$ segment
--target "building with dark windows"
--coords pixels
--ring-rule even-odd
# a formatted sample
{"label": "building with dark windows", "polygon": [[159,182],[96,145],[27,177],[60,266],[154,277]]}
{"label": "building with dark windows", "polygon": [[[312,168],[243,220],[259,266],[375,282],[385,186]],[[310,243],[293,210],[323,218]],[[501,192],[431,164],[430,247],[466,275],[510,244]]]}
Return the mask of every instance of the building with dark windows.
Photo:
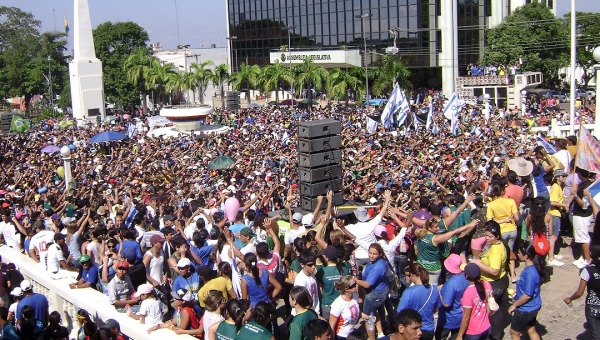
{"label": "building with dark windows", "polygon": [[[303,57],[307,56],[327,68],[371,65],[387,53],[396,52],[411,71],[414,86],[442,87],[445,92],[455,92],[455,78],[466,73],[467,65],[478,61],[483,55],[485,29],[497,25],[512,11],[530,0],[280,0],[226,0],[229,44],[232,69],[236,72],[240,63],[265,65],[278,60],[291,65],[302,62]],[[367,53],[364,54],[363,19]],[[552,8],[554,0],[543,0]],[[359,18],[364,14],[370,14],[365,18]]]}

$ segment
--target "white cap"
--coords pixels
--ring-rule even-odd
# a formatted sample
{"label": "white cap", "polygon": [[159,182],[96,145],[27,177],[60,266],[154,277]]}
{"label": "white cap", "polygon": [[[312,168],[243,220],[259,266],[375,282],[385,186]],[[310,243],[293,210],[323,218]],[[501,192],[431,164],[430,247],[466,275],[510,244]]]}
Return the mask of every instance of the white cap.
{"label": "white cap", "polygon": [[33,287],[32,283],[28,280],[24,280],[20,283],[20,287],[23,292],[28,291],[33,289]]}
{"label": "white cap", "polygon": [[301,220],[302,225],[305,226],[309,226],[313,224],[314,215],[311,213],[304,215]]}
{"label": "white cap", "polygon": [[191,265],[191,261],[187,258],[182,258],[178,261],[177,266],[179,268],[183,268]]}
{"label": "white cap", "polygon": [[142,294],[148,294],[154,290],[153,286],[151,284],[145,283],[146,284],[141,284],[138,288],[133,297],[135,298],[139,298]]}
{"label": "white cap", "polygon": [[17,288],[14,288],[10,294],[16,297],[19,297],[23,295],[23,293],[20,287],[15,287]]}

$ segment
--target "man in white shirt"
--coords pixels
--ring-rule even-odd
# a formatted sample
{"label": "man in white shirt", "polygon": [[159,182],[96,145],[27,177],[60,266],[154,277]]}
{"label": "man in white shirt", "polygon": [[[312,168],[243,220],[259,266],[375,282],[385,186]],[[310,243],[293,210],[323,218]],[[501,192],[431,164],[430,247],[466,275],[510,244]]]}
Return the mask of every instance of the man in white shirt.
{"label": "man in white shirt", "polygon": [[[11,213],[9,209],[3,209],[2,212],[2,221],[0,221],[0,233],[3,239],[5,244],[11,248],[18,250],[21,250],[20,242],[21,240],[21,235],[16,229],[14,222],[16,220],[13,218],[11,219]],[[25,230],[18,224],[21,233]]]}
{"label": "man in white shirt", "polygon": [[294,286],[301,286],[306,288],[310,294],[313,300],[313,310],[318,314],[320,314],[320,305],[319,300],[318,287],[315,276],[316,268],[316,256],[308,250],[304,250],[300,255],[298,259],[303,269],[297,274],[294,282]]}
{"label": "man in white shirt", "polygon": [[306,231],[305,227],[301,225],[303,215],[298,212],[293,214],[291,223],[290,224],[291,229],[285,234],[284,239],[285,248],[284,257],[289,252],[290,248],[294,241],[298,236]]}
{"label": "man in white shirt", "polygon": [[[55,233],[49,230],[46,230],[42,221],[37,221],[33,224],[37,232],[31,239],[29,245],[28,251],[31,258],[35,261],[43,264],[44,268],[47,268],[46,256],[48,249],[48,245],[54,242],[54,235]],[[39,261],[36,254],[36,250],[39,255]]]}
{"label": "man in white shirt", "polygon": [[47,271],[52,279],[58,279],[67,278],[76,279],[79,273],[77,269],[70,266],[67,262],[63,252],[62,247],[65,242],[65,236],[61,233],[55,233],[53,238],[54,242],[48,245],[47,260]]}
{"label": "man in white shirt", "polygon": [[240,240],[244,245],[240,250],[240,251],[244,256],[248,253],[256,253],[256,249],[255,244],[256,236],[252,230],[251,228],[247,227],[241,229],[240,234]]}

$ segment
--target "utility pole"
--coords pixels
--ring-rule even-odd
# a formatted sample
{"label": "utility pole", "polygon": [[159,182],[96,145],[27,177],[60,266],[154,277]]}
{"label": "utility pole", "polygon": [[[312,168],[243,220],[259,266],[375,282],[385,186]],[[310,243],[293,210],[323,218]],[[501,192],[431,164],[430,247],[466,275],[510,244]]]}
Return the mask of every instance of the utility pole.
{"label": "utility pole", "polygon": [[362,15],[357,15],[354,17],[361,19],[362,34],[364,45],[364,53],[365,73],[366,95],[366,105],[367,113],[369,110],[369,96],[368,75],[367,53],[367,52],[365,32],[364,19],[369,17],[372,15],[370,14],[360,14]]}

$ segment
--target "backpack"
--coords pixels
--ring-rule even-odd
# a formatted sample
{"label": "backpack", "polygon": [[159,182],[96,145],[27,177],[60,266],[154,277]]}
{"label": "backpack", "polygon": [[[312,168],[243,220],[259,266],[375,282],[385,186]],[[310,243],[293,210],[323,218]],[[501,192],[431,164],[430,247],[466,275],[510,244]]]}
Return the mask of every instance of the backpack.
{"label": "backpack", "polygon": [[545,256],[549,253],[549,249],[550,247],[549,242],[545,233],[535,233],[533,237],[533,245],[537,255],[540,256]]}

